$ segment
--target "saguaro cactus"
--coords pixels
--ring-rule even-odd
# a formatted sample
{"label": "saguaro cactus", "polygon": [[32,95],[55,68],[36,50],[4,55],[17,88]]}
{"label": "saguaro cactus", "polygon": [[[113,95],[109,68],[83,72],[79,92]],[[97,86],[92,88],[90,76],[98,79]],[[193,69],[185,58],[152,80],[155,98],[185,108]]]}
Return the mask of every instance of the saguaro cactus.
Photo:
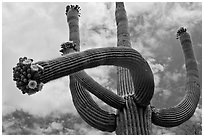
{"label": "saguaro cactus", "polygon": [[[180,41],[184,54],[187,74],[186,79],[186,95],[182,101],[176,106],[168,108],[158,109],[150,105],[150,101],[152,98],[154,91],[154,81],[152,72],[148,64],[142,56],[135,50],[131,48],[130,35],[128,31],[128,21],[125,10],[124,3],[120,2],[116,2],[116,11],[115,11],[117,30],[117,47],[102,48],[87,50],[80,53],[80,43],[79,28],[78,24],[79,20],[79,6],[67,6],[66,10],[67,20],[70,32],[69,37],[70,42],[67,42],[61,45],[62,49],[60,50],[63,56],[58,58],[46,61],[33,62],[33,60],[25,57],[19,59],[17,66],[13,68],[13,76],[18,88],[22,91],[23,94],[33,94],[42,89],[42,85],[52,80],[69,75],[70,81],[70,88],[74,104],[75,107],[80,115],[87,123],[96,128],[103,131],[113,132],[114,130],[118,134],[123,134],[127,135],[136,134],[151,134],[151,124],[153,124],[165,127],[172,127],[180,125],[191,117],[194,113],[200,97],[200,88],[199,77],[196,60],[194,55],[190,36],[182,26],[177,33],[177,37]],[[102,65],[112,65],[117,66],[118,80],[117,94],[105,88],[91,78],[83,69],[96,67]],[[117,114],[112,114],[101,109],[94,101],[88,92],[94,93],[93,94],[109,105],[117,109]]]}

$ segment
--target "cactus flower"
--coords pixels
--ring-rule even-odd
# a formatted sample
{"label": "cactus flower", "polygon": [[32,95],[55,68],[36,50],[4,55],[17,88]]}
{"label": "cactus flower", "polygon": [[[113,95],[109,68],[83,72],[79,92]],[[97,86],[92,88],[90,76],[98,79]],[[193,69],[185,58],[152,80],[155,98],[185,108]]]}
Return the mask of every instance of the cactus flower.
{"label": "cactus flower", "polygon": [[33,80],[30,80],[28,84],[28,87],[31,89],[35,89],[37,86],[37,82]]}
{"label": "cactus flower", "polygon": [[32,65],[30,66],[32,71],[38,71],[38,66],[34,64],[30,64]]}
{"label": "cactus flower", "polygon": [[22,63],[26,65],[29,64],[33,63],[32,62],[32,60],[31,59],[27,59],[22,62]]}

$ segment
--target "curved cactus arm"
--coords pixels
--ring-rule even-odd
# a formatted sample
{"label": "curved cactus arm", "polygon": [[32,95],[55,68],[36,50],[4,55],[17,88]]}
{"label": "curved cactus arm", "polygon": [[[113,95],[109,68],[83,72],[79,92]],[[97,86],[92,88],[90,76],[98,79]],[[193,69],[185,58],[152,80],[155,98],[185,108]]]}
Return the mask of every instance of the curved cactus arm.
{"label": "curved cactus arm", "polygon": [[[95,128],[99,129],[99,130],[111,132],[115,130],[116,126],[115,120],[115,116],[114,114],[110,114],[107,112],[101,109],[100,108],[94,101],[88,92],[81,85],[76,79],[76,73],[73,73],[75,74],[70,75],[70,88],[73,100],[74,105],[79,114],[82,118],[84,120],[90,125]],[[71,52],[79,51],[80,49],[80,41],[79,32],[78,19],[79,7],[77,4],[76,6],[70,5],[72,6],[67,6],[66,9],[67,21],[69,26],[69,30],[70,34],[69,35],[69,39],[73,42],[68,42],[61,45],[62,49],[60,50],[63,54],[62,55],[68,54]]]}
{"label": "curved cactus arm", "polygon": [[[117,109],[121,109],[125,104],[125,100],[121,97],[113,93],[113,92],[102,86],[93,79],[84,71],[80,71],[72,75],[80,84],[90,92],[103,101],[107,104]],[[80,51],[80,44],[79,25],[78,26],[79,19],[78,15],[79,11],[79,7],[78,5],[74,6],[72,4],[72,7],[68,5],[66,8],[67,21],[69,28],[69,40],[74,42],[72,43],[68,42],[61,45],[62,49],[59,51],[63,53],[63,55],[68,53],[73,52]]]}
{"label": "curved cactus arm", "polygon": [[[154,86],[153,80],[153,75],[151,70],[148,64],[140,54],[136,50],[128,48],[120,47],[111,47],[107,48],[103,48],[87,50],[82,52],[74,53],[61,57],[56,58],[51,60],[37,62],[35,63],[43,68],[43,73],[38,74],[35,78],[34,80],[38,81],[39,82],[46,83],[52,80],[54,80],[61,77],[69,75],[87,68],[91,68],[96,67],[102,65],[112,65],[124,67],[130,69],[131,74],[133,78],[133,83],[136,84],[135,79],[135,78],[140,77],[145,77],[145,79],[142,79],[142,82],[147,83],[152,83],[152,89]],[[140,104],[144,106],[146,106],[151,103],[149,102],[142,102],[145,100],[140,100],[142,101],[137,103]],[[145,93],[143,94],[147,94],[146,98],[152,98],[153,94],[149,94]],[[21,67],[19,72],[19,70],[14,71],[14,77],[16,72],[21,73]],[[27,83],[23,83],[23,86],[26,86]],[[17,77],[21,75],[24,75],[20,73]]]}
{"label": "curved cactus arm", "polygon": [[193,52],[191,40],[189,35],[184,28],[180,28],[177,34],[178,38],[180,38],[180,40],[182,47],[185,59],[186,70],[187,72],[186,80],[186,84],[185,88],[186,94],[183,100],[177,105],[173,107],[161,109],[152,108],[152,122],[156,125],[157,125],[165,127],[172,127],[177,126],[188,120],[194,113],[200,98],[200,89],[199,76],[197,67],[197,63]]}
{"label": "curved cactus arm", "polygon": [[124,107],[125,105],[125,99],[124,99],[111,91],[102,86],[90,77],[86,72],[82,71],[75,73],[74,75],[77,81],[85,88],[90,92],[103,101],[107,104],[117,109],[120,109]]}
{"label": "curved cactus arm", "polygon": [[79,114],[82,118],[85,121],[93,127],[98,129],[102,131],[106,131],[111,132],[115,131],[116,127],[116,118],[115,114],[110,114],[107,112],[101,109],[94,101],[88,92],[77,82],[75,78],[71,75],[70,78],[70,87],[74,105]]}

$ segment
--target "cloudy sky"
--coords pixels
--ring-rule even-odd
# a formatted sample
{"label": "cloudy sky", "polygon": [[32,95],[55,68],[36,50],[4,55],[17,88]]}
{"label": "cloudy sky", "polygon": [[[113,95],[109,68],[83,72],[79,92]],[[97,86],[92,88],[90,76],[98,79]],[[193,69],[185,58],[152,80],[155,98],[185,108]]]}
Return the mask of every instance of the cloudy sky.
{"label": "cloudy sky", "polygon": [[[18,61],[18,57],[26,56],[32,58],[36,61],[54,58],[60,56],[59,50],[60,44],[68,40],[68,28],[65,13],[65,8],[69,3],[12,3],[2,3],[2,46],[3,44],[2,53],[2,110],[4,115],[17,109],[22,109],[36,115],[44,116],[52,112],[63,113],[72,113],[76,114],[76,110],[73,106],[71,95],[69,89],[67,76],[48,83],[44,86],[42,91],[32,96],[24,95],[15,87],[15,83],[12,80],[12,69]],[[140,52],[149,63],[154,73],[155,85],[155,92],[152,104],[159,108],[175,105],[182,99],[185,94],[184,89],[185,69],[183,56],[179,41],[176,38],[176,31],[181,26],[187,27],[188,31],[191,35],[200,73],[200,79],[201,81],[202,51],[202,3],[125,3],[127,13],[129,21],[129,25],[132,47]],[[116,46],[116,27],[114,14],[115,8],[115,3],[71,3],[78,4],[81,8],[80,26],[81,50],[83,50],[100,47],[111,47]],[[87,71],[93,78],[106,87],[115,91],[116,85],[116,73],[114,67],[98,67]]]}

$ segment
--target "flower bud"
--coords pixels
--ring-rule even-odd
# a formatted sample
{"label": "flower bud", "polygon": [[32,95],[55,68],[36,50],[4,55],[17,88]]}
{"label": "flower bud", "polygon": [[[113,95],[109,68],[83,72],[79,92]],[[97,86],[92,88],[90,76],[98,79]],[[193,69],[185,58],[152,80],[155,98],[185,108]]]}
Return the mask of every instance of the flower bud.
{"label": "flower bud", "polygon": [[23,71],[23,69],[20,69],[21,74]]}
{"label": "flower bud", "polygon": [[23,78],[23,82],[26,83],[27,81],[26,77],[24,80]]}
{"label": "flower bud", "polygon": [[22,80],[26,77],[24,75],[21,75],[21,80]]}
{"label": "flower bud", "polygon": [[30,73],[31,71],[32,70],[28,68],[27,71],[27,73]]}
{"label": "flower bud", "polygon": [[30,79],[31,78],[31,74],[27,74],[27,78]]}
{"label": "flower bud", "polygon": [[31,64],[33,62],[29,59],[27,59],[22,62],[22,63],[26,65]]}
{"label": "flower bud", "polygon": [[25,76],[28,74],[24,71],[23,74]]}

